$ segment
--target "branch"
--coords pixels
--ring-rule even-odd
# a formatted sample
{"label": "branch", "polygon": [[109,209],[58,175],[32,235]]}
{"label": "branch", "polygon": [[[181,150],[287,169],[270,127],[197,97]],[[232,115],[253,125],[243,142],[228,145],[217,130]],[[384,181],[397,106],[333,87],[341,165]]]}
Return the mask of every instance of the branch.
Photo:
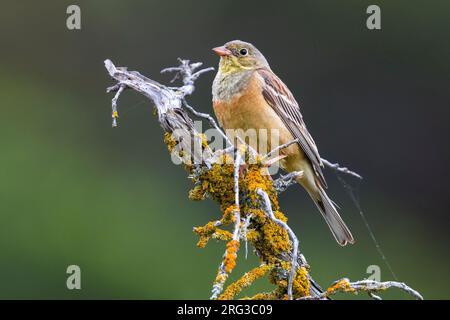
{"label": "branch", "polygon": [[247,216],[243,222],[241,234],[241,238],[243,238],[245,243],[245,259],[247,259],[248,253],[248,238],[247,240],[248,232],[248,227],[250,223],[250,218],[251,220],[252,216],[251,214]]}
{"label": "branch", "polygon": [[424,300],[421,294],[415,290],[411,288],[404,283],[393,281],[380,282],[372,280],[363,280],[354,282],[350,282],[348,279],[344,278],[336,282],[329,288],[324,292],[318,296],[313,297],[309,296],[300,298],[300,300],[315,300],[327,298],[339,292],[347,293],[348,292],[356,294],[360,292],[365,292],[371,297],[376,300],[381,300],[381,297],[374,294],[386,290],[390,288],[396,288],[400,289],[413,297],[417,300]]}
{"label": "branch", "polygon": [[336,171],[341,173],[348,174],[355,177],[359,179],[363,179],[363,177],[358,174],[357,173],[350,170],[346,167],[339,167],[341,166],[337,163],[334,163],[334,164],[325,159],[321,158],[322,163],[326,166]]}
{"label": "branch", "polygon": [[[374,293],[392,287],[401,288],[417,298],[422,298],[419,293],[404,284],[396,282],[379,283],[367,280],[351,283],[346,278],[324,292],[309,274],[309,267],[304,256],[300,253],[298,238],[286,222],[288,218],[279,210],[278,195],[295,182],[302,172],[292,172],[273,181],[266,172],[268,161],[263,161],[282,149],[288,147],[297,141],[293,141],[278,147],[263,157],[239,138],[237,149],[210,115],[198,112],[186,102],[186,97],[195,91],[195,82],[200,75],[214,69],[208,68],[198,70],[203,64],[179,59],[180,66],[163,69],[162,73],[176,72],[172,82],[180,78],[183,85],[179,87],[168,87],[146,77],[135,71],[129,71],[125,68],[116,67],[110,60],[105,60],[105,67],[116,83],[107,89],[107,92],[116,92],[111,101],[113,126],[117,126],[118,112],[117,104],[120,96],[126,89],[131,89],[143,95],[153,102],[157,111],[158,121],[164,132],[164,140],[170,152],[181,159],[194,185],[188,196],[193,200],[202,200],[208,197],[219,203],[223,215],[220,220],[211,221],[202,227],[197,227],[193,229],[200,237],[198,247],[204,247],[210,238],[227,241],[226,249],[213,286],[211,299],[231,299],[254,280],[267,274],[270,281],[276,286],[272,292],[256,294],[253,299],[323,299],[337,292],[351,292],[364,291],[374,298],[380,298]],[[247,253],[247,241],[251,244],[260,261],[260,265],[244,275],[241,279],[224,289],[224,285],[230,273],[235,267],[241,239],[244,239]],[[212,127],[217,129],[230,146],[212,153],[204,135],[196,130],[188,113],[207,120]],[[335,170],[361,178],[358,174],[322,159],[325,165]],[[232,232],[222,229],[232,225]],[[252,157],[255,162],[244,163]]]}
{"label": "branch", "polygon": [[297,268],[298,250],[298,246],[299,242],[293,231],[291,230],[287,224],[280,220],[275,217],[272,210],[270,200],[266,192],[261,189],[257,189],[257,194],[262,197],[264,209],[266,213],[270,218],[273,221],[287,231],[292,241],[292,247],[293,247],[292,251],[291,270],[289,275],[288,286],[288,296],[289,300],[293,300],[292,286],[293,288],[293,281]]}
{"label": "branch", "polygon": [[239,248],[240,230],[241,218],[240,214],[239,195],[239,171],[241,163],[241,153],[239,149],[235,155],[233,178],[234,182],[235,206],[233,211],[235,223],[234,228],[233,236],[231,241],[227,243],[227,248],[225,252],[224,257],[220,266],[216,280],[213,286],[211,299],[216,299],[220,294],[223,290],[223,286],[228,277],[228,275],[234,268],[237,255],[237,252]]}
{"label": "branch", "polygon": [[280,150],[281,150],[290,146],[298,142],[298,139],[295,139],[287,143],[281,145],[275,148],[269,152],[265,155],[263,156],[263,160],[267,159],[271,157],[275,154],[278,154]]}
{"label": "branch", "polygon": [[185,60],[178,58],[180,65],[177,67],[171,67],[161,70],[161,73],[166,73],[175,72],[175,77],[170,81],[173,82],[180,78],[182,79],[184,86],[180,88],[177,88],[181,93],[183,97],[190,95],[194,92],[195,88],[194,83],[198,78],[201,74],[215,70],[211,67],[200,70],[196,72],[193,72],[204,64],[200,62],[194,63],[191,64],[189,60]]}
{"label": "branch", "polygon": [[123,85],[119,85],[119,87],[113,99],[112,100],[112,127],[116,127],[117,125],[118,112],[117,109],[117,101],[120,95],[126,87]]}

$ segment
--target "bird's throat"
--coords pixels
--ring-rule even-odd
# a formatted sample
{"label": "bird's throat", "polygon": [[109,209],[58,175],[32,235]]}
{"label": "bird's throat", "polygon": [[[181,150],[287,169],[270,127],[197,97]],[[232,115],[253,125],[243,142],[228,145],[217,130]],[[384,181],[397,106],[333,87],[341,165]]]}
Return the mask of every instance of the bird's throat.
{"label": "bird's throat", "polygon": [[247,86],[253,71],[251,70],[241,70],[237,72],[222,72],[220,67],[219,70],[214,80],[212,89],[213,99],[215,101],[229,101],[234,98],[238,94]]}

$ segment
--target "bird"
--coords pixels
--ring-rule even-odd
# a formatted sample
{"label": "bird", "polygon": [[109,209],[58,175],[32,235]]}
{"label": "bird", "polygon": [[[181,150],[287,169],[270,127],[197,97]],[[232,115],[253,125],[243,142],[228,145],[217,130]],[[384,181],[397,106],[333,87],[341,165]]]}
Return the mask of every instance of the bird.
{"label": "bird", "polygon": [[[259,132],[263,130],[269,131],[277,130],[279,139],[279,146],[294,140],[298,141],[280,151],[279,166],[286,172],[300,171],[304,173],[296,178],[296,182],[304,188],[312,199],[325,220],[335,239],[342,246],[356,242],[349,229],[339,214],[336,205],[329,197],[326,192],[327,184],[322,171],[323,164],[316,145],[304,122],[300,107],[290,90],[272,70],[263,54],[256,47],[250,43],[239,40],[233,40],[223,45],[212,49],[220,58],[219,67],[212,86],[212,101],[213,109],[220,126],[227,132],[231,130],[246,130],[253,129]],[[269,150],[273,150],[276,146],[271,146],[270,139],[266,138]],[[262,139],[259,133],[256,139]]]}

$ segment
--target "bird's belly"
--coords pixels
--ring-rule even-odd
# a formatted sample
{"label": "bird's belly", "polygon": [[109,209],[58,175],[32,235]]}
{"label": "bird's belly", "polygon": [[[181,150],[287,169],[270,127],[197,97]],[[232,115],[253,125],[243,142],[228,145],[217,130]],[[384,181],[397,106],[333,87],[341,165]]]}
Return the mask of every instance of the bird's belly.
{"label": "bird's belly", "polygon": [[[224,102],[214,103],[214,109],[220,123],[230,138],[235,140],[236,135],[245,141],[261,154],[265,154],[270,151],[281,145],[292,141],[294,138],[283,122],[274,111],[267,103],[261,95],[246,95],[237,97],[228,103]],[[281,167],[289,171],[290,163],[303,160],[305,156],[303,152],[296,143],[279,151],[287,157],[280,162]]]}

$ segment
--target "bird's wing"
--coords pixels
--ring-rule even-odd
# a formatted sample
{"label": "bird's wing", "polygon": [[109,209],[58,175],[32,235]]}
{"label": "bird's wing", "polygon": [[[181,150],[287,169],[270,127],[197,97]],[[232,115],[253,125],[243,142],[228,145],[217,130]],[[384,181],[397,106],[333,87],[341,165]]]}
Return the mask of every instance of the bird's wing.
{"label": "bird's wing", "polygon": [[263,82],[262,89],[262,94],[267,102],[281,119],[294,137],[298,142],[303,151],[310,161],[318,178],[323,186],[326,187],[327,185],[321,169],[323,166],[317,147],[313,139],[309,133],[303,120],[299,105],[290,91],[284,83],[271,71],[267,69],[258,69],[257,71]]}

